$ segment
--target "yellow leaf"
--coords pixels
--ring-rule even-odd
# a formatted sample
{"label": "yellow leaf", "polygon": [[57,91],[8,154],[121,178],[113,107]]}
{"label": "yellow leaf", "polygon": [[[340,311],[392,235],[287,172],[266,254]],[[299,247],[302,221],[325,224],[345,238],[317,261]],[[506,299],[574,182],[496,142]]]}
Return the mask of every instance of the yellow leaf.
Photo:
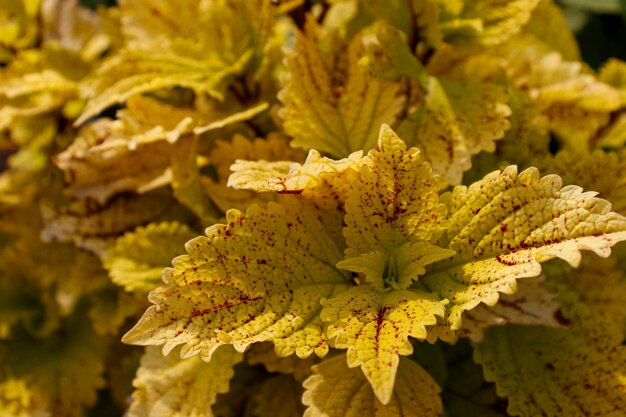
{"label": "yellow leaf", "polygon": [[127,343],[164,346],[165,353],[181,343],[185,345],[182,351],[184,358],[200,352],[204,358],[209,358],[214,350],[222,344],[232,344],[241,351],[254,342],[273,341],[278,356],[285,356],[295,353],[300,357],[306,357],[314,353],[323,356],[328,350],[319,316],[320,307],[319,300],[345,288],[350,278],[333,267],[342,256],[335,244],[327,235],[312,209],[294,199],[283,200],[282,206],[271,203],[265,208],[251,206],[245,215],[233,209],[227,213],[228,224],[219,224],[206,229],[207,237],[199,237],[186,244],[188,255],[176,258],[173,263],[174,268],[166,269],[163,275],[165,286],[153,291],[149,298],[155,305],[149,308],[139,322],[123,339]]}
{"label": "yellow leaf", "polygon": [[76,120],[75,124],[80,125],[92,117],[96,116],[108,107],[118,103],[123,103],[133,96],[165,88],[182,87],[190,88],[198,93],[207,93],[214,97],[221,99],[224,95],[219,91],[224,80],[227,76],[238,71],[250,56],[245,55],[237,62],[227,68],[219,63],[208,63],[164,52],[157,53],[144,51],[123,50],[101,64],[96,73],[96,77],[88,93],[89,100],[80,117]]}
{"label": "yellow leaf", "polygon": [[199,218],[203,225],[209,225],[216,222],[220,215],[210,200],[202,184],[198,155],[198,140],[197,136],[186,136],[172,145],[171,150],[171,171],[172,179],[171,183],[174,197],[182,204],[188,208]]}
{"label": "yellow leaf", "polygon": [[67,149],[56,155],[55,163],[63,171],[67,184],[67,192],[78,197],[91,197],[103,202],[116,193],[127,191],[145,192],[172,182],[172,157],[180,156],[176,147],[185,148],[185,143],[176,145],[178,141],[194,141],[190,136],[218,129],[250,118],[267,108],[265,103],[239,112],[222,114],[224,111],[217,112],[200,100],[188,107],[178,107],[153,98],[142,96],[134,96],[127,101],[125,108],[117,112],[117,120],[102,118],[78,129],[78,136]]}
{"label": "yellow leaf", "polygon": [[421,1],[411,0],[395,0],[384,2],[380,2],[373,0],[361,0],[360,2],[363,6],[374,18],[386,20],[390,24],[394,26],[406,34],[408,39],[412,39],[411,44],[417,44],[418,40],[424,42],[424,49],[430,47],[437,48],[441,47],[442,41],[442,35],[439,29],[439,14],[437,2],[432,0]]}
{"label": "yellow leaf", "polygon": [[126,140],[116,142],[115,123],[108,119],[100,119],[79,129],[78,135],[69,147],[55,156],[55,164],[63,172],[66,182],[66,191],[69,195],[79,198],[93,198],[101,204],[105,203],[116,194],[126,191],[147,191],[170,182],[170,176],[166,172],[170,162],[170,144],[163,139],[164,135],[160,135],[161,141],[150,141],[133,149]]}
{"label": "yellow leaf", "polygon": [[67,50],[77,53],[88,63],[96,60],[112,45],[109,37],[105,34],[99,13],[84,6],[77,0],[45,0],[41,7],[42,34],[45,44],[53,44]]}
{"label": "yellow leaf", "polygon": [[598,76],[598,81],[605,83],[618,89],[620,93],[622,106],[626,105],[626,62],[611,57],[600,69]]}
{"label": "yellow leaf", "polygon": [[439,190],[430,165],[421,158],[420,151],[416,148],[408,149],[404,142],[387,126],[383,125],[380,131],[378,148],[369,152],[360,170],[357,182],[352,185],[345,204],[345,235],[348,246],[345,254],[349,257],[376,250],[388,251],[408,241],[435,241],[443,232],[442,227],[447,211],[445,205],[440,203],[438,194]]}
{"label": "yellow leaf", "polygon": [[[50,244],[41,242],[31,230],[24,228],[10,240],[10,244],[3,248],[0,258],[0,286],[2,290],[3,315],[2,320],[5,336],[11,336],[12,332],[24,328],[34,335],[41,337],[47,336],[58,329],[60,317],[73,314],[76,309],[84,305],[87,298],[107,287],[106,274],[97,258],[68,244]],[[26,215],[31,219],[40,213],[34,210]],[[11,325],[18,323],[22,325],[11,329]],[[39,231],[39,224],[32,229]]]}
{"label": "yellow leaf", "polygon": [[[296,32],[295,47],[287,56],[286,63],[288,72],[282,76],[282,91],[278,94],[285,107],[280,114],[284,120],[283,126],[286,133],[293,138],[292,145],[306,149],[313,149],[338,157],[344,157],[355,151],[368,150],[375,146],[379,127],[383,123],[393,123],[404,101],[399,96],[399,86],[396,82],[382,81],[372,77],[358,65],[358,60],[365,54],[361,36],[356,36],[345,51],[338,51],[337,57],[324,57],[319,50],[313,28],[309,25],[306,35]],[[338,61],[331,67],[333,60]]]}
{"label": "yellow leaf", "polygon": [[550,133],[547,115],[543,115],[540,108],[528,94],[518,89],[512,85],[508,86],[509,103],[512,113],[509,119],[512,128],[506,132],[502,140],[498,142],[495,154],[482,153],[475,156],[472,161],[472,169],[463,176],[464,183],[471,183],[482,178],[489,173],[495,170],[502,169],[509,165],[517,165],[523,167],[535,165],[544,158],[549,151]]}
{"label": "yellow leaf", "polygon": [[512,294],[517,290],[516,279],[537,276],[542,272],[540,263],[558,256],[576,268],[581,261],[581,250],[590,250],[603,257],[609,256],[611,246],[626,239],[626,218],[611,211],[611,203],[594,197],[595,193],[585,192],[578,186],[563,186],[559,176],[551,175],[541,178],[536,168],[530,168],[518,174],[515,165],[501,171],[494,172],[469,187],[459,186],[443,197],[450,211],[450,219],[446,234],[438,244],[458,251],[452,258],[440,262],[419,281],[443,299],[449,299],[448,320],[452,330],[460,329],[462,312],[473,308],[482,302],[490,306],[497,304],[499,293]]}
{"label": "yellow leaf", "polygon": [[508,89],[510,99],[509,104],[512,110],[512,114],[510,118],[511,128],[499,143],[500,149],[497,155],[500,159],[519,166],[529,166],[535,163],[549,151],[549,129],[547,117],[542,114],[541,110],[528,94],[510,85]]}
{"label": "yellow leaf", "polygon": [[616,258],[601,259],[586,257],[578,270],[570,270],[558,277],[555,277],[554,281],[565,284],[569,290],[573,291],[577,294],[579,299],[589,310],[593,318],[595,326],[601,327],[606,334],[618,343],[622,342],[626,334],[626,311],[623,307],[626,303],[626,281],[624,277],[623,269]]}
{"label": "yellow leaf", "polygon": [[114,286],[110,287],[94,293],[89,297],[92,304],[89,314],[94,331],[100,335],[118,335],[120,330],[125,323],[127,319],[137,316],[145,307],[145,302],[139,300],[134,296]]}
{"label": "yellow leaf", "polygon": [[227,66],[231,65],[244,55],[261,54],[273,20],[273,12],[270,1],[264,0],[219,0],[211,1],[181,0],[175,4],[165,0],[125,0],[121,2],[122,22],[122,30],[131,49],[146,50],[157,48],[170,51],[180,56],[211,61],[218,61]]}
{"label": "yellow leaf", "polygon": [[469,157],[482,151],[494,152],[497,140],[501,140],[510,126],[508,119],[512,112],[507,104],[508,98],[506,91],[503,87],[491,82],[486,82],[463,80],[449,80],[430,77],[425,98],[418,111],[411,114],[398,125],[398,132],[410,144],[423,150],[426,159],[431,162],[436,173],[442,175],[449,183],[456,184],[461,183],[462,173],[471,166]]}
{"label": "yellow leaf", "polygon": [[325,179],[331,179],[348,171],[356,169],[364,162],[362,151],[358,151],[341,160],[335,160],[322,156],[315,150],[310,150],[308,156],[303,164],[280,161],[273,163],[250,161],[237,161],[230,167],[233,172],[228,181],[228,186],[237,189],[247,189],[257,191],[273,191],[288,194],[299,194],[306,190],[317,188],[325,184]]}
{"label": "yellow leaf", "polygon": [[16,57],[0,74],[0,130],[6,129],[21,118],[28,117],[41,116],[59,108],[69,101],[77,98],[79,91],[79,82],[88,74],[89,66],[75,53],[51,46],[36,49],[22,51]]}
{"label": "yellow leaf", "polygon": [[540,415],[551,417],[569,416],[584,417],[592,415],[617,417],[626,413],[626,349],[620,345],[611,349],[603,348],[592,337],[576,334],[573,330],[548,328],[536,326],[505,326],[488,329],[482,343],[478,346],[474,356],[482,364],[486,380],[495,382],[498,395],[508,397],[508,411],[510,415],[529,417]]}
{"label": "yellow leaf", "polygon": [[22,379],[18,379],[11,376],[0,375],[0,416],[7,417],[20,417],[45,416],[48,414],[46,407],[45,400],[37,397],[29,388],[28,380]]}
{"label": "yellow leaf", "polygon": [[183,252],[184,244],[197,234],[187,226],[176,222],[164,223],[152,223],[144,227],[140,227],[117,238],[114,245],[107,253],[103,261],[103,265],[108,271],[113,282],[130,292],[138,291],[144,294],[162,284],[161,276],[163,269],[170,265],[172,259]]}
{"label": "yellow leaf", "polygon": [[230,167],[234,172],[228,180],[228,185],[237,189],[248,189],[256,191],[272,191],[287,195],[298,195],[323,213],[320,217],[327,231],[343,250],[342,226],[344,215],[343,204],[349,191],[352,177],[358,167],[367,161],[362,151],[357,151],[345,158],[338,161],[323,157],[315,150],[310,150],[307,158],[303,164],[282,161],[273,163],[249,161],[238,161]]}
{"label": "yellow leaf", "polygon": [[555,156],[546,157],[541,165],[543,170],[557,174],[563,179],[564,184],[575,184],[585,189],[589,189],[598,192],[600,197],[611,202],[613,210],[626,216],[626,162],[615,153],[597,150],[590,154],[578,154],[565,150],[560,152]]}
{"label": "yellow leaf", "polygon": [[55,118],[48,116],[28,118],[13,121],[9,129],[8,134],[11,142],[7,150],[15,150],[16,152],[7,158],[6,167],[0,175],[0,205],[4,208],[12,206],[29,205],[40,192],[51,185],[50,179],[46,177],[45,173],[48,168],[50,148],[56,136],[58,127]]}
{"label": "yellow leaf", "polygon": [[531,15],[530,19],[523,29],[523,33],[529,33],[545,42],[553,49],[560,53],[566,61],[579,61],[581,57],[577,41],[575,35],[569,27],[566,17],[562,8],[556,4],[553,0],[541,0],[533,11]]}
{"label": "yellow leaf", "polygon": [[380,132],[378,149],[370,151],[365,158],[367,162],[362,166],[345,202],[344,235],[348,246],[345,252],[346,259],[337,264],[339,268],[366,274],[365,280],[381,290],[387,286],[394,288],[407,288],[419,275],[424,274],[426,265],[454,255],[453,251],[440,248],[429,243],[436,241],[443,231],[443,224],[447,211],[445,205],[439,202],[437,180],[433,176],[430,164],[422,160],[419,150],[412,148],[407,151],[406,146],[388,126],[383,125]]}
{"label": "yellow leaf", "polygon": [[[270,194],[259,194],[249,190],[256,188],[253,182],[258,176],[263,181],[272,177],[286,174],[293,162],[303,160],[302,152],[289,147],[288,141],[279,134],[271,134],[265,139],[258,138],[251,141],[240,135],[235,135],[230,142],[221,140],[217,141],[209,156],[212,164],[216,170],[218,181],[203,177],[203,184],[215,204],[224,212],[231,208],[244,210],[253,203],[261,203],[273,200],[277,197]],[[227,182],[231,173],[231,166],[241,169],[248,163],[255,169],[261,170],[260,174],[254,171],[242,170],[239,178],[230,185],[239,188],[245,187],[247,190],[234,190],[227,188]],[[244,161],[254,159],[260,161]]]}
{"label": "yellow leaf", "polygon": [[599,134],[595,139],[594,144],[596,148],[622,148],[626,141],[626,112],[621,111],[611,118],[610,122]]}
{"label": "yellow leaf", "polygon": [[505,88],[491,81],[482,81],[476,78],[474,73],[464,79],[441,79],[431,75],[408,47],[402,34],[384,25],[377,25],[376,41],[370,44],[368,56],[365,62],[370,69],[384,78],[395,79],[402,76],[415,84],[410,87],[419,91],[409,97],[409,108],[397,127],[398,134],[412,146],[417,146],[432,165],[434,171],[451,184],[460,184],[464,172],[471,167],[470,156],[484,150],[490,152],[495,151],[495,141],[501,139],[510,126],[508,119],[512,110],[507,106],[508,98]]}
{"label": "yellow leaf", "polygon": [[608,123],[610,113],[620,107],[621,99],[618,89],[597,80],[595,76],[579,62],[565,61],[559,53],[551,50],[539,40],[529,35],[516,37],[498,49],[497,53],[506,61],[505,68],[509,77],[518,88],[527,91],[548,117],[550,122],[550,126],[566,145],[578,151],[588,149],[588,142],[599,129]]}
{"label": "yellow leaf", "polygon": [[359,370],[347,368],[344,355],[338,355],[324,360],[313,368],[314,374],[305,381],[304,386],[306,390],[301,401],[308,407],[303,417],[358,417],[362,416],[383,417],[434,417],[440,415],[443,411],[441,400],[439,396],[440,388],[428,373],[416,363],[408,359],[400,358],[398,370],[398,382],[387,404],[381,403],[364,379],[363,374]]}
{"label": "yellow leaf", "polygon": [[86,200],[73,200],[68,205],[58,206],[46,201],[42,202],[42,215],[45,225],[42,231],[42,238],[46,241],[72,242],[77,246],[101,255],[107,250],[117,236],[140,225],[160,220],[184,219],[174,201],[167,192],[155,191],[140,196],[124,195],[118,197],[105,204],[96,204],[92,201]]}
{"label": "yellow leaf", "polygon": [[201,2],[186,0],[173,4],[167,1],[128,0],[121,3],[122,19],[122,29],[127,39],[127,46],[108,59],[98,68],[88,93],[89,102],[76,124],[81,124],[113,104],[124,102],[132,96],[161,89],[183,87],[191,89],[199,94],[206,93],[221,100],[229,76],[243,72],[249,65],[258,66],[273,19],[268,0],[250,1],[246,0]]}
{"label": "yellow leaf", "polygon": [[6,51],[8,55],[16,50],[28,48],[36,42],[36,38],[39,33],[39,29],[37,19],[37,13],[39,8],[40,0],[0,0],[0,51],[4,52]]}
{"label": "yellow leaf", "polygon": [[210,407],[215,403],[218,394],[227,392],[229,388],[228,384],[234,373],[233,366],[242,360],[242,355],[229,346],[224,346],[216,351],[211,361],[205,362],[198,356],[185,359],[179,359],[179,349],[164,357],[158,348],[148,347],[142,359],[133,384],[136,389],[132,396],[132,402],[127,414],[130,417],[156,417],[161,416],[182,417],[186,416],[207,417],[214,417]]}
{"label": "yellow leaf", "polygon": [[463,0],[461,6],[455,10],[449,9],[442,16],[440,23],[440,28],[446,42],[450,43],[459,48],[474,48],[478,46],[493,46],[502,43],[514,35],[520,32],[522,28],[529,20],[533,11],[541,0]]}
{"label": "yellow leaf", "polygon": [[423,340],[427,337],[426,326],[435,324],[438,316],[444,316],[446,301],[442,302],[432,295],[420,290],[394,290],[387,292],[380,292],[367,284],[354,287],[322,302],[324,307],[320,317],[327,325],[327,333],[331,346],[340,349],[347,349],[347,363],[350,368],[359,366],[372,387],[377,398],[383,404],[389,404],[392,399],[396,374],[400,360],[399,355],[409,355],[414,351],[408,338],[412,337]]}

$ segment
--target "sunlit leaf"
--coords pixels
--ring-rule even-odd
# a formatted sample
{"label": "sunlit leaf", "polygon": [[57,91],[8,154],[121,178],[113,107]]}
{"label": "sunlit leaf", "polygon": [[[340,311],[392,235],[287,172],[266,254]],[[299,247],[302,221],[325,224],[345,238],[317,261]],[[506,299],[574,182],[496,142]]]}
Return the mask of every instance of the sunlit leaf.
{"label": "sunlit leaf", "polygon": [[185,345],[181,353],[186,357],[198,353],[207,358],[222,344],[231,343],[240,351],[253,342],[272,341],[280,357],[295,353],[300,357],[306,357],[314,353],[323,356],[328,350],[319,316],[321,299],[345,288],[348,278],[333,266],[342,256],[309,206],[290,200],[280,206],[271,203],[265,208],[251,206],[246,214],[233,210],[227,213],[228,224],[220,224],[207,228],[207,237],[199,237],[186,244],[188,254],[173,261],[174,268],[168,269],[163,274],[165,286],[153,291],[149,297],[155,305],[148,309],[141,320],[123,339],[128,343],[164,346],[166,352],[181,344]]}
{"label": "sunlit leaf", "polygon": [[349,367],[360,367],[371,386],[378,400],[383,404],[389,404],[392,400],[396,375],[400,370],[400,355],[410,355],[413,349],[408,336],[422,340],[427,337],[426,326],[433,325],[437,322],[437,316],[443,316],[445,311],[444,304],[435,297],[425,292],[417,290],[394,290],[387,292],[380,292],[368,285],[362,285],[343,292],[323,302],[324,308],[321,314],[322,320],[327,323],[327,332],[331,346],[341,349],[347,349],[347,362]]}
{"label": "sunlit leaf", "polygon": [[452,256],[454,252],[431,244],[441,235],[445,216],[447,212],[445,205],[439,202],[437,185],[430,164],[423,161],[417,148],[408,148],[389,127],[383,126],[380,133],[378,150],[369,151],[367,164],[363,166],[345,201],[344,237],[348,246],[345,252],[346,259],[339,263],[337,267],[365,274],[365,280],[381,290],[387,286],[406,289],[420,275],[424,274],[426,265]]}
{"label": "sunlit leaf", "polygon": [[626,219],[611,211],[611,203],[594,197],[594,192],[585,192],[579,187],[570,185],[562,188],[562,181],[556,174],[540,178],[538,170],[531,168],[518,174],[516,167],[510,166],[504,170],[494,172],[469,187],[459,186],[443,197],[450,209],[450,220],[444,240],[448,247],[458,252],[451,258],[440,262],[419,281],[429,289],[450,300],[448,320],[453,331],[461,325],[461,313],[483,303],[492,306],[498,301],[499,293],[512,294],[517,290],[516,279],[537,276],[541,273],[540,263],[556,257],[565,260],[574,267],[580,264],[582,250],[589,250],[606,258],[610,253],[610,247],[626,238]]}

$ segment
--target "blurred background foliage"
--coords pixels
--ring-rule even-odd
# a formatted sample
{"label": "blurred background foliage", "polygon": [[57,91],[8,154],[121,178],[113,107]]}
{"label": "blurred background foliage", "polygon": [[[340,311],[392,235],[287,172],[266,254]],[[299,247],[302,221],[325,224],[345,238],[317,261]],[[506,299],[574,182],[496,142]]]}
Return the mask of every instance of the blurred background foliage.
{"label": "blurred background foliage", "polygon": [[624,60],[626,59],[626,0],[558,0],[564,9],[570,26],[575,33],[579,43],[583,60],[596,69],[610,57],[614,57]]}
{"label": "blurred background foliage", "polygon": [[[626,60],[626,0],[557,0],[564,10],[571,28],[575,33],[579,43],[583,60],[597,70],[608,58],[613,57]],[[85,5],[95,9],[98,5],[111,6],[115,4],[117,0],[80,0]]]}

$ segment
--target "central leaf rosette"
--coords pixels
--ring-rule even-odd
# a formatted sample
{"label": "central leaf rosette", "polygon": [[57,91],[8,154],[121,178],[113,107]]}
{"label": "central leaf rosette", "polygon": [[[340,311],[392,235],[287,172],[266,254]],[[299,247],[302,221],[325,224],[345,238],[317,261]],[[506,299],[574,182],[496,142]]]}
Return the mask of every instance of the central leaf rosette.
{"label": "central leaf rosette", "polygon": [[430,164],[424,162],[416,148],[408,149],[389,128],[382,128],[378,150],[373,150],[366,156],[350,184],[345,201],[344,235],[347,246],[345,253],[346,259],[338,263],[339,268],[363,274],[364,280],[378,290],[405,289],[412,285],[419,275],[424,274],[426,265],[452,256],[455,251],[438,247],[434,244],[443,232],[443,225],[447,212],[446,206],[439,202],[438,177],[433,176]]}
{"label": "central leaf rosette", "polygon": [[164,346],[165,353],[180,345],[183,358],[199,353],[207,361],[220,345],[231,344],[240,352],[255,342],[272,341],[279,356],[295,354],[303,358],[315,353],[323,357],[330,348],[347,349],[348,367],[360,367],[382,404],[391,402],[400,356],[413,353],[410,339],[454,341],[461,326],[462,313],[483,303],[491,307],[498,302],[499,293],[512,294],[517,291],[516,279],[538,276],[541,272],[540,262],[559,256],[577,267],[582,248],[607,257],[613,244],[626,238],[626,219],[610,210],[610,204],[574,186],[562,187],[560,177],[551,175],[541,178],[534,167],[519,174],[514,166],[493,173],[469,187],[459,186],[440,196],[442,182],[416,148],[408,149],[389,127],[383,125],[376,150],[355,153],[339,161],[329,159],[312,150],[304,164],[295,164],[285,173],[285,162],[236,161],[229,184],[235,188],[283,193],[283,198],[262,208],[254,204],[245,214],[233,209],[227,213],[227,223],[208,227],[205,237],[196,238],[186,244],[188,255],[177,257],[163,275],[165,285],[149,294],[153,305],[123,340],[129,343]]}

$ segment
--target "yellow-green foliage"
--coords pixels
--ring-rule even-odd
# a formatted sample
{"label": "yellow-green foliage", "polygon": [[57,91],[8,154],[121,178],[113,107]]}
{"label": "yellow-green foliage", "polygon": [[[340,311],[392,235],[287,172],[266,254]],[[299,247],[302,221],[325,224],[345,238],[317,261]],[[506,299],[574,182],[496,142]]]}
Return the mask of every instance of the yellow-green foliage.
{"label": "yellow-green foliage", "polygon": [[615,246],[626,237],[626,64],[612,58],[597,74],[580,61],[578,48],[559,7],[551,0],[317,0],[119,0],[116,6],[87,9],[76,0],[0,0],[0,383],[0,417],[54,416],[203,417],[392,417],[481,416],[620,417],[626,415],[626,286],[623,247]]}

